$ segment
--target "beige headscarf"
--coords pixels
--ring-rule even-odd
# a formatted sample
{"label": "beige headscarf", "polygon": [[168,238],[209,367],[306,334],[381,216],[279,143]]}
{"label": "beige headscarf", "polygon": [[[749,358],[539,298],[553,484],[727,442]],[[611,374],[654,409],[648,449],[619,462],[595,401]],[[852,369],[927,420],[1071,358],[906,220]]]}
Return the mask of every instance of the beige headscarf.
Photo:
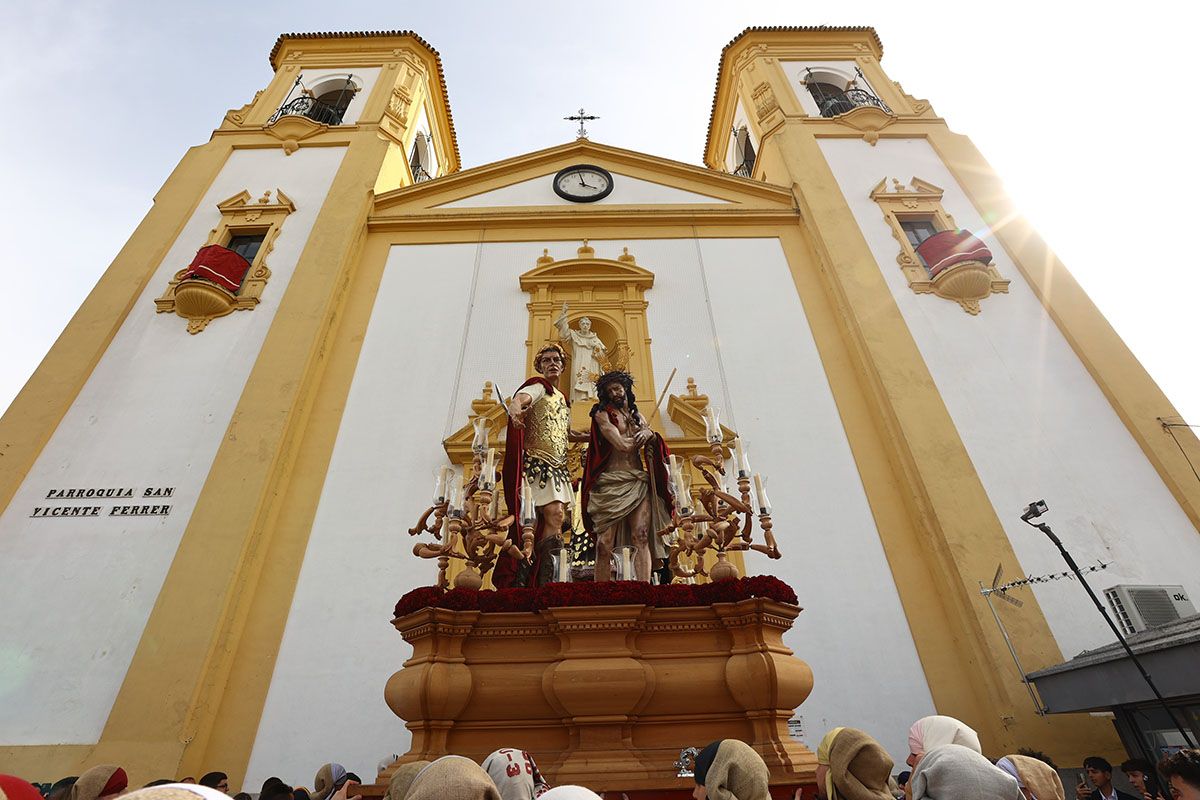
{"label": "beige headscarf", "polygon": [[935,715],[922,718],[912,725],[908,738],[911,753],[918,756],[942,745],[954,744],[963,746],[982,754],[982,749],[976,732],[964,723],[952,717]]}
{"label": "beige headscarf", "polygon": [[121,767],[114,765],[98,765],[84,772],[68,792],[66,800],[93,800],[122,792],[127,788],[128,780],[125,772]]}
{"label": "beige headscarf", "polygon": [[818,746],[818,762],[829,767],[826,777],[826,795],[829,800],[893,800],[888,784],[894,762],[878,742],[861,730],[843,727],[832,729]]}
{"label": "beige headscarf", "polygon": [[1037,800],[1065,800],[1065,790],[1057,771],[1041,760],[1023,755],[1007,755],[1001,761],[1008,760],[1016,770],[1019,783],[1030,791]]}
{"label": "beige headscarf", "polygon": [[347,774],[345,767],[337,763],[327,763],[320,768],[314,780],[314,787],[310,794],[311,800],[325,800],[335,792],[340,786],[346,782]]}
{"label": "beige headscarf", "polygon": [[430,762],[421,760],[402,764],[398,766],[392,776],[384,800],[404,800],[415,778]]}
{"label": "beige headscarf", "polygon": [[573,785],[563,785],[551,789],[541,796],[541,800],[603,800],[601,796],[584,787]]}
{"label": "beige headscarf", "polygon": [[708,797],[712,800],[769,800],[769,772],[761,756],[745,743],[734,738],[721,741],[712,763],[705,776],[704,783]]}
{"label": "beige headscarf", "polygon": [[423,769],[414,779],[404,800],[501,800],[499,792],[491,778],[479,765],[464,757],[451,755],[439,758]]}
{"label": "beige headscarf", "polygon": [[229,796],[214,788],[196,784],[189,784],[175,783],[143,788],[121,796],[123,800],[128,797],[134,800],[228,800]]}
{"label": "beige headscarf", "polygon": [[911,779],[913,800],[1025,800],[1016,779],[997,767],[977,752],[965,746],[954,744],[946,744],[927,750],[913,772]]}

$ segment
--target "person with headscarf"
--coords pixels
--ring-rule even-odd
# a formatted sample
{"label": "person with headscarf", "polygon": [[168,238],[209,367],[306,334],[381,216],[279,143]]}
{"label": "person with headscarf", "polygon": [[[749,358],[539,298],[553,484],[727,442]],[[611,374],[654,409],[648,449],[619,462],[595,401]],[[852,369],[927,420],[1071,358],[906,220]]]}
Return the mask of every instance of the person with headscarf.
{"label": "person with headscarf", "polygon": [[84,772],[73,785],[66,796],[66,800],[103,800],[114,797],[125,791],[128,786],[128,777],[124,769],[115,765],[99,765]]}
{"label": "person with headscarf", "polygon": [[483,761],[482,766],[492,779],[504,800],[532,800],[541,796],[551,788],[541,774],[536,764],[528,752],[512,748],[502,748],[492,753]]}
{"label": "person with headscarf", "polygon": [[1026,800],[1065,800],[1065,791],[1058,773],[1049,765],[1038,759],[1013,753],[998,760],[996,766],[1016,779]]}
{"label": "person with headscarf", "polygon": [[910,754],[906,762],[909,767],[915,769],[922,756],[936,747],[947,744],[954,744],[964,746],[981,754],[982,750],[977,733],[971,728],[957,719],[946,716],[935,715],[922,718],[912,725],[908,737]]}
{"label": "person with headscarf", "polygon": [[385,800],[404,800],[414,779],[430,762],[421,760],[405,763],[398,766],[392,775],[385,796]]}
{"label": "person with headscarf", "polygon": [[881,745],[866,733],[853,728],[838,727],[826,734],[818,748],[817,786],[818,797],[824,800],[894,800],[889,786],[893,761]]}
{"label": "person with headscarf", "polygon": [[327,763],[320,768],[314,780],[314,788],[309,794],[312,800],[325,800],[344,785],[349,780],[346,768],[339,763]]}
{"label": "person with headscarf", "polygon": [[769,800],[769,772],[761,756],[745,743],[735,739],[713,741],[695,757],[694,778],[696,786],[693,792],[693,800]]}
{"label": "person with headscarf", "polygon": [[133,800],[229,800],[228,795],[212,787],[197,783],[186,784],[178,782],[143,788],[122,796],[122,800],[128,799]]}
{"label": "person with headscarf", "polygon": [[977,751],[959,744],[944,744],[925,750],[914,770],[910,781],[912,800],[1024,800],[1016,779],[994,765]]}
{"label": "person with headscarf", "polygon": [[486,771],[473,761],[462,756],[448,755],[437,759],[424,768],[413,780],[404,800],[501,800],[498,789]]}
{"label": "person with headscarf", "polygon": [[587,788],[575,785],[563,785],[548,790],[541,798],[541,800],[604,800],[601,796]]}

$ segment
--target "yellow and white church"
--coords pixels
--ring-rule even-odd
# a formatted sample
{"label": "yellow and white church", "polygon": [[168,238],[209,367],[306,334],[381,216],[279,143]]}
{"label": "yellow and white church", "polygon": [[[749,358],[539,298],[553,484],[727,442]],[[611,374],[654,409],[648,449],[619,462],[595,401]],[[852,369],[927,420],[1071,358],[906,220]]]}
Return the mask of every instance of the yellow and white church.
{"label": "yellow and white church", "polygon": [[[867,27],[748,28],[722,51],[702,167],[580,140],[463,171],[439,54],[414,32],[283,34],[270,52],[274,79],[180,160],[148,212],[0,423],[0,764],[9,772],[52,779],[104,761],[126,765],[133,782],[219,769],[249,787],[274,774],[306,775],[330,759],[370,777],[381,758],[406,751],[409,733],[382,701],[383,684],[409,652],[388,621],[397,597],[434,579],[433,564],[412,557],[407,528],[428,502],[437,468],[470,459],[470,423],[524,381],[564,302],[629,364],[644,412],[663,394],[654,424],[678,453],[705,449],[702,409],[715,406],[769,482],[782,561],[747,555],[743,571],[777,575],[795,588],[804,611],[785,640],[812,667],[816,687],[795,718],[810,747],[837,724],[869,730],[903,763],[909,724],[932,712],[957,716],[977,729],[989,754],[1030,746],[1064,757],[1119,748],[1110,720],[1083,715],[1039,716],[983,595],[999,565],[1009,577],[1062,571],[1060,555],[1018,518],[1028,502],[1045,496],[1059,513],[1054,527],[1081,563],[1111,562],[1095,585],[1200,585],[1200,486],[1186,461],[1200,456],[1195,437],[1162,433],[1171,405],[1067,271],[1016,211],[973,144],[883,72],[879,37]],[[1053,581],[1023,590],[1024,606],[996,609],[1027,672],[1055,664],[1112,639],[1078,585]],[[241,256],[217,268],[196,254],[212,247]]]}

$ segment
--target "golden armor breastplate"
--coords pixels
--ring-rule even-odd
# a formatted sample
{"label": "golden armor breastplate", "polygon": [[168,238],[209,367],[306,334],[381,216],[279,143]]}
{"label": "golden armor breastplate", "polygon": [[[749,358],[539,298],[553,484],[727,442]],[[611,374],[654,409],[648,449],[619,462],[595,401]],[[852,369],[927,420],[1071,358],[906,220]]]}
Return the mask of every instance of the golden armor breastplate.
{"label": "golden armor breastplate", "polygon": [[546,395],[534,403],[528,413],[524,442],[527,453],[534,455],[555,466],[565,466],[570,418],[570,410],[564,395],[557,391],[552,395]]}

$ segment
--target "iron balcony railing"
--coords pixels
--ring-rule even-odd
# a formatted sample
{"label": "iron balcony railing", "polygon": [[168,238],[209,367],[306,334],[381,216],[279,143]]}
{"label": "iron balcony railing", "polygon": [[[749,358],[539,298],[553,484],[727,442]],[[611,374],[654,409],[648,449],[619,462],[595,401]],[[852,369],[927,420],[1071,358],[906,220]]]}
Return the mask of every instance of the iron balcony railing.
{"label": "iron balcony railing", "polygon": [[273,123],[281,117],[291,115],[305,117],[319,123],[334,126],[341,124],[345,111],[309,96],[302,95],[285,102],[268,121],[268,125]]}
{"label": "iron balcony railing", "polygon": [[744,160],[734,171],[735,175],[748,178],[752,177],[752,173],[754,165],[753,161],[745,162]]}
{"label": "iron balcony railing", "polygon": [[868,91],[856,88],[852,88],[833,94],[826,94],[818,100],[821,115],[827,118],[837,116],[862,106],[873,106],[890,114],[891,110],[878,98]]}

